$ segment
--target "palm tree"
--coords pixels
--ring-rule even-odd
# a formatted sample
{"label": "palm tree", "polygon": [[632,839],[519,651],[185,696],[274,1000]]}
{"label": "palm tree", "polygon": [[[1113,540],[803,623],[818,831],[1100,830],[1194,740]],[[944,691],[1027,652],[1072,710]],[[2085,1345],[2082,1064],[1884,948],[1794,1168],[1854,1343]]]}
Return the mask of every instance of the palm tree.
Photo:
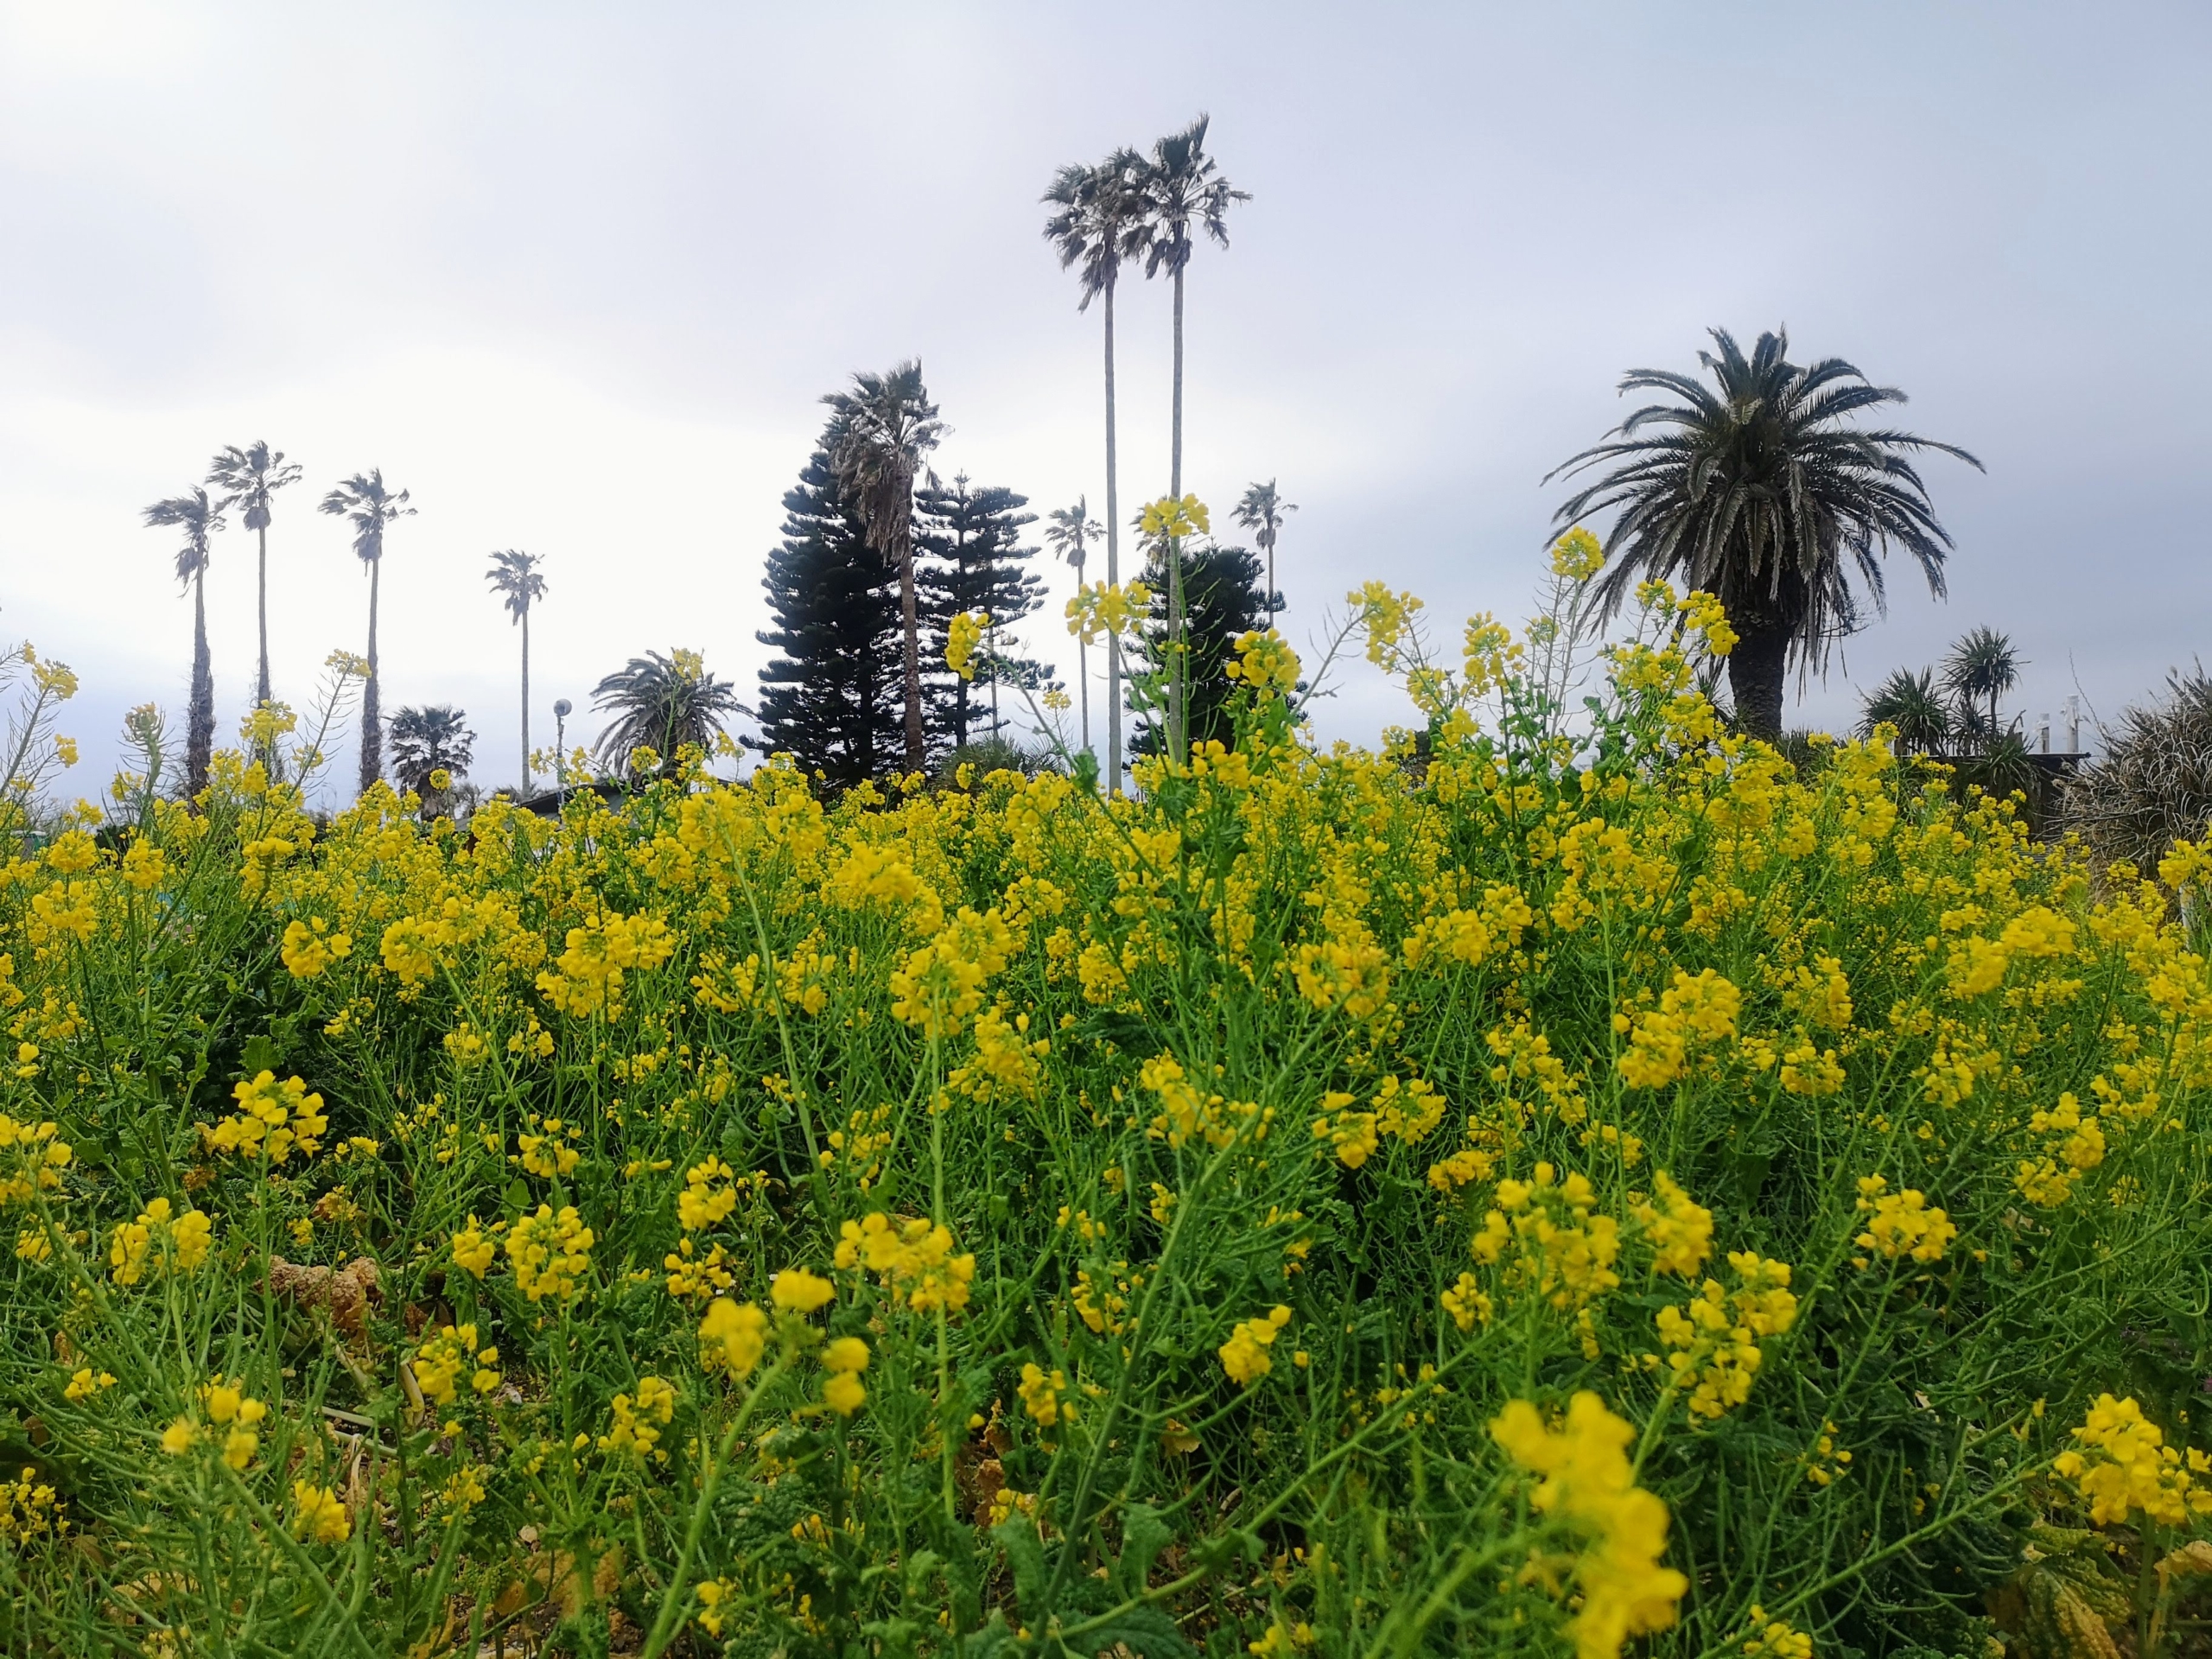
{"label": "palm tree", "polygon": [[1142,233],[1147,279],[1166,269],[1173,278],[1173,368],[1170,494],[1181,497],[1185,273],[1194,245],[1191,233],[1195,224],[1225,250],[1228,245],[1225,215],[1230,203],[1251,199],[1217,175],[1216,163],[1203,148],[1211,118],[1202,113],[1187,129],[1158,140],[1141,176],[1144,217]]}
{"label": "palm tree", "polygon": [[1274,550],[1286,513],[1297,510],[1297,505],[1283,501],[1274,479],[1262,484],[1255,482],[1249,486],[1233,512],[1236,524],[1253,531],[1255,541],[1266,556],[1268,594],[1270,607],[1275,595]]}
{"label": "palm tree", "polygon": [[830,442],[831,462],[849,498],[857,505],[869,546],[899,572],[904,637],[906,759],[909,771],[921,771],[925,764],[917,603],[912,543],[913,486],[925,454],[935,448],[946,429],[925,392],[919,360],[904,362],[885,375],[855,373],[853,391],[828,394],[823,399],[834,410]]}
{"label": "palm tree", "polygon": [[[1986,626],[1977,626],[1955,642],[1944,662],[1942,682],[1986,740],[1993,741],[2000,729],[1999,700],[2018,684],[2019,669],[2024,665],[2007,636]],[[1980,706],[1986,699],[1986,714]]]}
{"label": "palm tree", "polygon": [[377,632],[381,561],[385,528],[399,517],[413,515],[408,490],[389,491],[378,468],[342,480],[319,505],[321,512],[346,518],[353,526],[353,550],[365,566],[371,580],[367,653],[368,673],[364,691],[359,789],[365,793],[381,776],[382,742]]}
{"label": "palm tree", "polygon": [[[396,713],[389,730],[391,768],[401,790],[416,793],[432,817],[446,811],[471,764],[475,734],[465,725],[465,713],[448,705],[402,709]],[[448,774],[442,787],[434,780],[440,771]]]}
{"label": "palm tree", "polygon": [[1933,670],[1923,669],[1916,674],[1900,667],[1862,699],[1861,734],[1871,738],[1878,727],[1886,723],[1896,730],[1899,745],[1908,752],[1940,756],[1948,752],[1953,733],[1950,709],[1936,684]]}
{"label": "palm tree", "polygon": [[226,491],[223,507],[244,506],[243,526],[258,534],[257,606],[259,649],[256,699],[257,708],[272,701],[266,594],[266,534],[271,516],[272,493],[298,481],[302,469],[296,464],[286,464],[283,452],[272,451],[265,442],[257,440],[245,448],[226,447],[213,458],[207,481]]}
{"label": "palm tree", "polygon": [[624,669],[602,679],[594,690],[594,706],[615,716],[600,735],[594,748],[603,763],[618,771],[628,771],[639,749],[652,750],[664,775],[675,770],[678,749],[688,744],[709,751],[728,715],[751,713],[738,701],[734,686],[707,671],[700,652],[677,648],[667,658],[656,652],[630,660]]}
{"label": "palm tree", "polygon": [[184,543],[175,555],[175,570],[181,585],[190,584],[194,601],[194,652],[187,729],[187,795],[194,798],[207,786],[214,728],[214,706],[211,658],[206,628],[204,579],[208,563],[210,536],[225,525],[219,504],[212,503],[205,489],[194,488],[188,494],[159,501],[144,510],[144,523],[150,527],[178,526],[184,530]]}
{"label": "palm tree", "polygon": [[505,607],[521,629],[521,708],[522,789],[527,794],[531,781],[531,755],[529,729],[529,614],[532,603],[545,594],[545,582],[537,568],[542,562],[540,556],[509,550],[495,552],[486,578],[494,592],[502,594]]}
{"label": "palm tree", "polygon": [[[1088,546],[1103,533],[1101,525],[1087,513],[1087,497],[1082,497],[1075,506],[1051,511],[1044,534],[1058,556],[1071,567],[1080,588]],[[1080,715],[1082,744],[1086,753],[1090,747],[1088,706],[1087,642],[1078,634]]]}
{"label": "palm tree", "polygon": [[[1079,272],[1079,311],[1087,309],[1093,298],[1103,296],[1105,402],[1107,583],[1119,584],[1114,302],[1120,264],[1141,251],[1144,238],[1144,204],[1139,184],[1144,165],[1141,156],[1125,147],[1095,166],[1063,166],[1042,200],[1060,209],[1048,219],[1044,232],[1058,253],[1063,268],[1075,267]],[[1122,712],[1121,649],[1118,636],[1109,634],[1107,645],[1109,789],[1118,788],[1122,774]]]}
{"label": "palm tree", "polygon": [[1657,391],[1675,399],[1636,409],[1604,442],[1571,458],[1545,480],[1605,463],[1611,469],[1560,506],[1554,520],[1567,525],[1611,507],[1621,509],[1605,544],[1610,567],[1599,580],[1599,619],[1612,612],[1640,576],[1676,576],[1718,596],[1738,640],[1727,663],[1738,721],[1746,732],[1769,740],[1779,736],[1785,670],[1823,668],[1834,641],[1858,626],[1859,580],[1879,612],[1887,608],[1881,558],[1894,543],[1913,556],[1935,595],[1944,594],[1943,565],[1953,540],[1939,522],[1910,455],[1931,450],[1981,466],[1967,450],[1897,430],[1862,430],[1846,423],[1856,411],[1906,401],[1902,391],[1873,385],[1851,364],[1834,358],[1801,367],[1788,361],[1786,333],[1762,334],[1748,359],[1728,332],[1713,329],[1717,353],[1699,353],[1718,391],[1684,373],[1639,368],[1623,378],[1620,391]]}

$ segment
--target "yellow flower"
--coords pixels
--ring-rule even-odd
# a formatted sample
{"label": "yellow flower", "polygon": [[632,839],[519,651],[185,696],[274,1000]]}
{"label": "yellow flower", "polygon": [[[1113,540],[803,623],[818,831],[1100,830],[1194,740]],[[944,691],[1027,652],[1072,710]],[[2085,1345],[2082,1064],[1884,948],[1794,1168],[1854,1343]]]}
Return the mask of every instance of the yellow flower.
{"label": "yellow flower", "polygon": [[1596,574],[1604,563],[1604,550],[1598,537],[1585,527],[1578,525],[1563,534],[1553,546],[1550,565],[1554,574],[1571,582],[1585,582]]}
{"label": "yellow flower", "polygon": [[292,1532],[303,1541],[316,1544],[337,1544],[346,1542],[351,1532],[350,1520],[345,1507],[333,1490],[302,1478],[293,1484],[294,1508]]}
{"label": "yellow flower", "polygon": [[766,1313],[752,1303],[739,1304],[723,1297],[712,1301],[698,1328],[702,1364],[710,1370],[720,1369],[741,1380],[758,1366],[765,1351],[768,1323]]}
{"label": "yellow flower", "polygon": [[1241,1386],[1248,1387],[1272,1370],[1268,1350],[1293,1317],[1291,1308],[1278,1304],[1266,1317],[1247,1320],[1236,1325],[1229,1340],[1217,1350],[1228,1376]]}
{"label": "yellow flower", "polygon": [[947,644],[944,655],[947,666],[964,680],[973,680],[972,659],[991,622],[988,612],[963,612],[952,617],[948,626]]}
{"label": "yellow flower", "polygon": [[791,1268],[772,1275],[770,1297],[779,1310],[804,1315],[813,1313],[834,1299],[836,1287],[829,1281],[803,1268]]}

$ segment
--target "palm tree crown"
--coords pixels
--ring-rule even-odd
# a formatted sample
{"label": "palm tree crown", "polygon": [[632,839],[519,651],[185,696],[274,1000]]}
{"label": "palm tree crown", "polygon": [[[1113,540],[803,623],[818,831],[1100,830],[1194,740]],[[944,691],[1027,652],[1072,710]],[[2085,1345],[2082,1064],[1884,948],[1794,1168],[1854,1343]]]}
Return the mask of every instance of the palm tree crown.
{"label": "palm tree crown", "polygon": [[1995,735],[1999,727],[1999,701],[2017,685],[2023,663],[2008,636],[1986,625],[1974,628],[1954,643],[1943,663],[1943,685],[1958,699],[1961,712],[1972,715],[1978,725],[1986,721],[1986,734]]}
{"label": "palm tree crown", "polygon": [[1085,564],[1087,547],[1103,535],[1103,527],[1087,512],[1087,498],[1081,498],[1074,507],[1052,510],[1047,515],[1047,524],[1043,535],[1058,556],[1076,572],[1079,580]]}
{"label": "palm tree crown", "polygon": [[729,715],[750,712],[738,701],[734,687],[706,671],[701,653],[677,648],[665,657],[656,652],[630,660],[624,669],[603,678],[594,690],[594,707],[615,716],[598,738],[594,750],[603,763],[618,771],[629,769],[638,750],[654,751],[664,772],[674,769],[677,751],[687,743],[708,752]]}
{"label": "palm tree crown", "polygon": [[500,596],[513,621],[524,622],[533,603],[545,594],[546,584],[537,568],[543,562],[540,556],[512,550],[496,551],[491,556],[493,563],[486,577],[493,592]]}
{"label": "palm tree crown", "polygon": [[416,511],[409,505],[409,490],[389,491],[378,468],[343,480],[327,493],[318,507],[322,513],[346,518],[353,528],[353,550],[365,566],[381,559],[385,527],[400,517],[411,515]]}
{"label": "palm tree crown", "polygon": [[1134,150],[1123,147],[1096,165],[1072,164],[1060,168],[1041,200],[1058,210],[1047,219],[1044,233],[1058,255],[1063,267],[1079,270],[1079,310],[1087,309],[1091,301],[1115,287],[1122,261],[1138,257],[1146,248],[1144,159]]}
{"label": "palm tree crown", "polygon": [[[450,706],[435,705],[423,708],[403,708],[397,712],[391,725],[390,745],[392,772],[400,787],[429,802],[442,803],[467,772],[471,763],[475,734],[467,727],[465,713]],[[442,770],[450,774],[442,790],[433,782],[434,774]]]}
{"label": "palm tree crown", "polygon": [[1599,580],[1600,616],[1611,612],[1641,577],[1678,577],[1719,597],[1739,639],[1728,665],[1739,721],[1756,735],[1778,735],[1785,665],[1793,659],[1802,671],[1823,667],[1832,644],[1860,624],[1860,591],[1885,610],[1882,557],[1894,543],[1910,555],[1938,597],[1952,538],[1938,521],[1911,456],[1931,450],[1981,467],[1967,450],[1899,430],[1857,429],[1847,422],[1859,411],[1906,401],[1902,391],[1872,385],[1849,362],[1829,358],[1803,367],[1788,361],[1786,333],[1762,334],[1748,358],[1726,330],[1711,331],[1716,351],[1699,354],[1715,386],[1673,371],[1636,369],[1624,378],[1619,390],[1666,393],[1670,400],[1638,407],[1604,442],[1572,457],[1546,480],[1605,466],[1608,470],[1560,505],[1554,520],[1566,525],[1613,508],[1619,513],[1605,542],[1609,567]]}
{"label": "palm tree crown", "polygon": [[925,765],[918,618],[912,551],[913,486],[925,454],[938,445],[946,429],[925,387],[918,359],[902,363],[887,374],[855,373],[851,391],[828,394],[823,400],[834,410],[829,442],[831,463],[846,493],[861,513],[868,545],[899,572],[905,644],[906,765],[916,771]]}
{"label": "palm tree crown", "polygon": [[148,527],[179,526],[185,531],[183,543],[175,555],[175,571],[181,589],[204,576],[210,557],[210,537],[225,527],[222,503],[212,502],[205,488],[194,488],[188,494],[160,500],[144,510],[143,519]]}
{"label": "palm tree crown", "polygon": [[1940,757],[1948,752],[1953,734],[1952,710],[1936,684],[1932,669],[1914,671],[1899,667],[1863,698],[1860,730],[1869,739],[1885,723],[1895,730],[1898,745],[1905,752]]}
{"label": "palm tree crown", "polygon": [[1139,180],[1146,222],[1140,234],[1148,276],[1182,271],[1193,251],[1192,229],[1200,228],[1221,247],[1229,246],[1225,213],[1231,203],[1250,200],[1249,193],[1236,188],[1218,174],[1217,162],[1204,151],[1210,117],[1203,113],[1186,129],[1158,140]]}

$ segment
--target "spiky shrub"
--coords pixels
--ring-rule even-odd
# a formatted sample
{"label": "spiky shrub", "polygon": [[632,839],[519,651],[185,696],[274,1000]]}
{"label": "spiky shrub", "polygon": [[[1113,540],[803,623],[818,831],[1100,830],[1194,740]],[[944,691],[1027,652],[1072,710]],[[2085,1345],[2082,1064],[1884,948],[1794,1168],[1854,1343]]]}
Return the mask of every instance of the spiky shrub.
{"label": "spiky shrub", "polygon": [[2103,752],[2079,771],[2063,788],[2058,815],[2062,827],[2080,833],[2101,863],[2124,861],[2140,870],[2150,871],[2173,842],[2198,839],[2212,822],[2212,679],[2200,668],[2169,673],[2166,694],[2156,701],[2131,706],[2102,734]]}
{"label": "spiky shrub", "polygon": [[70,834],[0,881],[0,996],[17,1045],[0,1081],[0,1198],[17,1243],[0,1270],[0,1646],[36,1652],[1040,1654],[1617,1653],[1635,1637],[1674,1655],[1986,1650],[1989,1606],[2060,1621],[2082,1647],[2105,1608],[2147,1655],[2202,1529],[2196,1434],[2212,975],[2146,887],[2094,893],[2071,857],[2031,848],[2005,808],[1915,785],[1878,744],[1840,743],[1806,774],[1725,730],[1693,687],[1696,642],[1726,643],[1718,607],[1655,587],[1583,705],[1559,614],[1518,638],[1484,618],[1438,654],[1405,594],[1354,595],[1369,655],[1402,677],[1431,741],[1419,784],[1389,756],[1308,746],[1286,696],[1306,677],[1280,639],[1238,642],[1234,743],[1143,766],[1143,798],[1103,800],[1058,772],[821,800],[786,766],[733,788],[685,764],[609,807],[582,793],[550,823],[493,801],[461,835],[378,789],[318,834],[294,788],[219,754],[199,813],[139,793],[126,849]]}

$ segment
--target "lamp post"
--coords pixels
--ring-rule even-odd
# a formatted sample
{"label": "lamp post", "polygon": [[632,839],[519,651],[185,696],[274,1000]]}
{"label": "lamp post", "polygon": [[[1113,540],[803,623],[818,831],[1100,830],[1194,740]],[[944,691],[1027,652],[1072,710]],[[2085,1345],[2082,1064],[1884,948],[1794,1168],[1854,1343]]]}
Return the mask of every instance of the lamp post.
{"label": "lamp post", "polygon": [[555,760],[556,790],[565,785],[565,720],[573,710],[573,704],[569,700],[563,698],[556,701],[553,709],[556,721],[556,740]]}

